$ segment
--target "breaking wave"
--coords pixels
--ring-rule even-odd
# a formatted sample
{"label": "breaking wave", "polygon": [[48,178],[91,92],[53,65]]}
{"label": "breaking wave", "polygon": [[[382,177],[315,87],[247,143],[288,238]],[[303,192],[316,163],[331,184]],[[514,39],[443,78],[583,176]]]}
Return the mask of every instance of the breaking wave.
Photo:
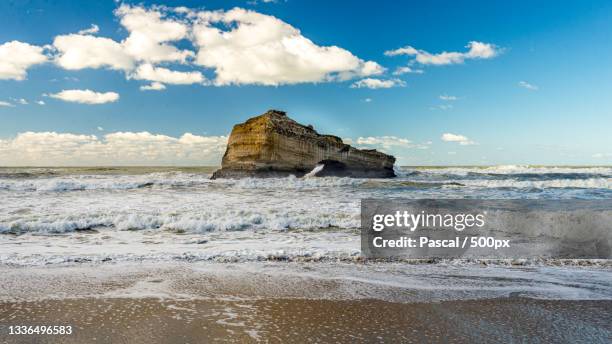
{"label": "breaking wave", "polygon": [[534,188],[538,189],[555,188],[580,188],[603,189],[612,189],[612,178],[590,178],[588,179],[559,179],[535,181],[531,180],[462,180],[461,183],[466,186],[489,188]]}
{"label": "breaking wave", "polygon": [[166,187],[193,187],[222,186],[244,189],[295,189],[350,186],[361,184],[365,180],[346,178],[329,177],[319,178],[299,178],[292,176],[281,178],[269,178],[261,179],[257,178],[231,179],[223,179],[211,180],[209,175],[199,175],[178,173],[170,174],[154,174],[131,176],[86,176],[25,179],[10,179],[0,180],[0,190],[17,191],[59,192],[72,191],[97,190],[125,190],[145,188]]}
{"label": "breaking wave", "polygon": [[160,230],[165,231],[197,233],[228,231],[261,230],[278,230],[282,231],[295,229],[310,230],[325,228],[358,228],[360,224],[359,213],[359,203],[355,202],[351,207],[345,207],[343,212],[337,213],[327,213],[320,211],[307,212],[296,210],[277,211],[273,209],[262,208],[255,210],[228,210],[220,208],[206,212],[189,213],[177,214],[176,210],[165,213],[153,214],[140,213],[136,214],[107,214],[103,213],[95,214],[69,215],[65,214],[49,215],[42,217],[23,217],[10,221],[0,222],[0,233],[6,233],[21,234],[29,232],[44,233],[64,233],[101,228],[110,228],[118,230]]}

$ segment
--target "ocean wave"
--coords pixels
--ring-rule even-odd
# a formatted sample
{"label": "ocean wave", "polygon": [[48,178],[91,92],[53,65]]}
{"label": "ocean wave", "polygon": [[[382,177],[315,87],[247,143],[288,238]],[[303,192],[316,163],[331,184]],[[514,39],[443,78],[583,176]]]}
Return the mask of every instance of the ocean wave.
{"label": "ocean wave", "polygon": [[527,180],[462,180],[461,184],[471,187],[494,188],[519,188],[523,189],[534,188],[538,189],[555,188],[574,188],[597,189],[612,189],[612,178],[590,178],[588,179],[560,179],[539,181]]}
{"label": "ocean wave", "polygon": [[150,187],[190,187],[199,186],[203,187],[215,185],[243,189],[309,189],[358,185],[366,181],[362,179],[332,177],[312,178],[299,178],[292,176],[281,178],[261,178],[223,179],[211,180],[209,175],[177,173],[155,173],[143,175],[105,176],[100,175],[67,177],[24,179],[0,180],[0,190],[17,191],[59,192],[72,191],[97,190],[126,190]]}
{"label": "ocean wave", "polygon": [[100,228],[112,228],[125,231],[136,230],[155,230],[196,233],[253,230],[290,230],[294,229],[309,230],[325,228],[339,228],[344,229],[359,228],[360,224],[358,202],[341,213],[307,212],[297,210],[277,211],[270,209],[263,209],[251,211],[245,210],[229,210],[219,209],[215,211],[183,214],[178,215],[174,212],[155,214],[122,214],[114,215],[106,214],[72,215],[49,215],[42,217],[23,217],[16,220],[0,221],[0,234],[21,234],[30,232],[41,233],[65,233]]}
{"label": "ocean wave", "polygon": [[520,165],[499,165],[501,166],[478,167],[437,167],[433,168],[419,167],[412,168],[410,167],[405,167],[396,170],[397,175],[403,177],[418,176],[440,176],[438,175],[463,177],[474,176],[505,176],[503,175],[518,177],[522,175],[526,177],[531,176],[548,176],[548,179],[552,179],[556,176],[568,179],[577,178],[582,178],[591,176],[612,177],[612,167],[551,167]]}
{"label": "ocean wave", "polygon": [[208,175],[199,175],[179,173],[151,173],[153,174],[141,175],[107,176],[97,175],[87,175],[68,177],[42,178],[30,179],[22,179],[0,180],[0,190],[17,191],[32,191],[53,192],[72,191],[95,190],[124,190],[158,186],[179,187],[193,186],[210,183]]}
{"label": "ocean wave", "polygon": [[353,186],[362,184],[368,180],[366,179],[362,179],[343,177],[326,177],[298,178],[293,176],[282,178],[254,178],[232,179],[219,179],[218,182],[226,185],[230,185],[238,188],[247,189],[308,189],[317,188],[338,187]]}

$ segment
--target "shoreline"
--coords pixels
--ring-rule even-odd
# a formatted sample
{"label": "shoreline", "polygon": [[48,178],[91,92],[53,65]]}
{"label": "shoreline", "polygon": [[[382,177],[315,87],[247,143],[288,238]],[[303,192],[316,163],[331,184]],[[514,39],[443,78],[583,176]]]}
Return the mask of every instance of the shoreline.
{"label": "shoreline", "polygon": [[[162,341],[166,343],[231,342],[395,342],[410,343],[433,342],[473,343],[525,341],[581,343],[605,343],[612,334],[609,312],[612,301],[570,301],[512,298],[422,303],[394,303],[377,300],[325,300],[272,298],[252,301],[240,301],[224,299],[187,301],[154,299],[91,298],[76,300],[54,300],[34,302],[0,303],[0,341],[15,343],[36,341],[42,343],[149,343]],[[26,325],[51,324],[56,325],[71,325],[72,335],[7,335],[7,326],[14,324]]]}
{"label": "shoreline", "polygon": [[[224,341],[244,343],[259,342],[400,342],[406,343],[435,342],[472,343],[521,341],[605,343],[612,335],[612,271],[609,267],[495,266],[450,264],[354,263],[308,263],[267,261],[234,263],[192,262],[89,263],[39,266],[0,266],[0,343],[81,343],[86,342],[109,343],[190,343]],[[73,335],[8,335],[9,327],[16,325],[69,325],[73,327]]]}

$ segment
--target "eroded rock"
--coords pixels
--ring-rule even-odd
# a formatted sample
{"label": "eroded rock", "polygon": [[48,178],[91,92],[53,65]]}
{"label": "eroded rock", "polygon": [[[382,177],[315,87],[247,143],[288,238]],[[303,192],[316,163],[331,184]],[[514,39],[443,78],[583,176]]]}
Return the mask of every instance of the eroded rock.
{"label": "eroded rock", "polygon": [[312,171],[308,176],[337,176],[367,178],[383,178],[396,177],[393,168],[395,157],[373,150],[360,150],[343,143],[341,138],[331,135],[322,135],[316,132],[311,125],[307,126],[298,123],[287,116],[283,111],[271,110],[261,115],[251,118],[243,123],[235,125],[229,138],[227,148],[222,160],[222,168],[214,173],[212,178],[275,177],[282,177],[290,175],[301,177]]}

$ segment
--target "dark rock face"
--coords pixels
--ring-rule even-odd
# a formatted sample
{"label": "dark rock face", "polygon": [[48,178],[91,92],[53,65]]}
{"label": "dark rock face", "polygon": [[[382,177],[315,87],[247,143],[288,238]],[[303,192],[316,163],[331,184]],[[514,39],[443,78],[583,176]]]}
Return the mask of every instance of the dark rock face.
{"label": "dark rock face", "polygon": [[212,178],[275,177],[282,177],[290,175],[301,177],[318,167],[314,176],[336,176],[366,178],[384,178],[395,177],[393,166],[395,162],[395,157],[373,150],[360,150],[343,143],[339,137],[319,134],[310,126],[304,126],[291,119],[283,111],[271,110],[262,115],[249,119],[243,123],[235,125],[229,138],[227,148],[222,160],[222,168],[214,173]]}

